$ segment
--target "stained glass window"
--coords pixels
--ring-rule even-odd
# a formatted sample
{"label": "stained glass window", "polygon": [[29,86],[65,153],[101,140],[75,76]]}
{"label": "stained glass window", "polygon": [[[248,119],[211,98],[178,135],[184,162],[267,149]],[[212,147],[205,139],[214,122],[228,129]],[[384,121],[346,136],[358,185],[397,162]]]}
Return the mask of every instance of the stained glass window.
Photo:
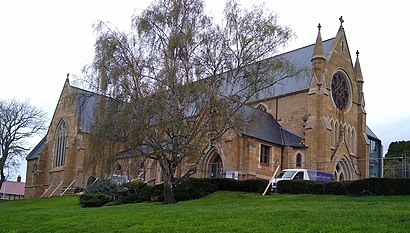
{"label": "stained glass window", "polygon": [[331,85],[332,95],[333,100],[337,108],[341,110],[346,110],[348,106],[349,100],[349,85],[347,80],[345,76],[341,73],[337,73],[333,76]]}

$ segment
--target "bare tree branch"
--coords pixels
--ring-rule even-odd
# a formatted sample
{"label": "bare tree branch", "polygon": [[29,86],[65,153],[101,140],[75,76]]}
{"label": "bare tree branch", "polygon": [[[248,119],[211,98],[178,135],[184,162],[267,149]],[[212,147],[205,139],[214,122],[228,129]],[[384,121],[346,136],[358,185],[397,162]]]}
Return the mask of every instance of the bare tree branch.
{"label": "bare tree branch", "polygon": [[19,166],[19,160],[24,157],[30,148],[27,147],[27,140],[35,135],[43,133],[45,129],[46,116],[44,112],[29,104],[29,102],[20,102],[14,99],[10,100],[0,100],[0,187],[6,179],[7,175]]}

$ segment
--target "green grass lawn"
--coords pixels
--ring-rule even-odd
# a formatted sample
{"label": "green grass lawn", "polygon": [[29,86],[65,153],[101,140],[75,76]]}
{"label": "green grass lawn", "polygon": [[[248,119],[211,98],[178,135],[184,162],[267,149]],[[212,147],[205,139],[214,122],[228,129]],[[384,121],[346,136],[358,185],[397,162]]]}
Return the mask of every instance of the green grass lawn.
{"label": "green grass lawn", "polygon": [[284,195],[262,196],[258,194],[254,194],[235,192],[218,192],[198,200],[181,202],[175,205],[164,205],[157,203],[145,203],[103,207],[99,208],[80,208],[77,196],[69,196],[40,199],[9,201],[0,202],[0,232],[148,232],[410,232],[410,196],[394,196],[360,197],[305,195]]}

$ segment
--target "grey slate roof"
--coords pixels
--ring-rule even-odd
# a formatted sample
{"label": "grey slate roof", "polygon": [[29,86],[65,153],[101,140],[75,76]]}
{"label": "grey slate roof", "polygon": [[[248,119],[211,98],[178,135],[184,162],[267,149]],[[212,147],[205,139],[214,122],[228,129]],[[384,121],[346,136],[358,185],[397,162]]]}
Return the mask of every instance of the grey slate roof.
{"label": "grey slate roof", "polygon": [[[285,59],[295,66],[295,70],[302,71],[295,74],[290,74],[284,79],[280,81],[276,84],[258,94],[258,99],[264,99],[294,92],[308,88],[311,80],[311,58],[315,44],[313,44],[267,59],[268,62],[273,59]],[[80,131],[91,133],[95,117],[95,112],[99,104],[100,95],[95,93],[71,86],[71,90],[73,91],[75,104],[75,111],[78,119]],[[335,38],[323,41],[325,55],[328,53]]]}
{"label": "grey slate roof", "polygon": [[27,156],[26,159],[27,160],[37,159],[39,155],[43,149],[46,144],[47,140],[46,142],[46,137],[47,136],[43,137],[40,141],[30,152]]}
{"label": "grey slate roof", "polygon": [[371,139],[380,141],[380,140],[367,125],[366,127],[366,135],[371,138]]}
{"label": "grey slate roof", "polygon": [[79,126],[80,131],[90,133],[92,132],[92,128],[95,122],[95,114],[97,109],[99,105],[99,101],[100,95],[95,93],[71,86],[73,94],[75,110]]}
{"label": "grey slate roof", "polygon": [[300,147],[305,147],[301,142],[301,137],[298,135],[282,127],[271,114],[264,112],[249,106],[243,106],[240,111],[244,116],[244,120],[249,124],[238,129],[241,134],[257,139],[277,145],[283,146]]}
{"label": "grey slate roof", "polygon": [[[283,95],[302,90],[309,88],[312,76],[311,69],[312,65],[311,60],[312,55],[315,44],[310,45],[285,53],[276,56],[268,59],[268,60],[283,59],[293,65],[293,73],[281,75],[282,79],[280,80],[274,85],[260,92],[257,99],[265,99],[269,98]],[[323,41],[324,52],[326,57],[331,48],[335,38],[332,38],[327,40]]]}

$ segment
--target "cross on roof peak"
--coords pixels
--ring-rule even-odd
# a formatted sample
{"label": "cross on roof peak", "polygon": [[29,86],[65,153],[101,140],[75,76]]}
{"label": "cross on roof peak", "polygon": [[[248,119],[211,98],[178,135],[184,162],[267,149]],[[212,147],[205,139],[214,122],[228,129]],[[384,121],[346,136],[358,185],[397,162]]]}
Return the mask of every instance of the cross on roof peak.
{"label": "cross on roof peak", "polygon": [[342,16],[340,16],[339,20],[341,24],[340,23],[340,27],[344,27],[343,26],[344,21]]}

